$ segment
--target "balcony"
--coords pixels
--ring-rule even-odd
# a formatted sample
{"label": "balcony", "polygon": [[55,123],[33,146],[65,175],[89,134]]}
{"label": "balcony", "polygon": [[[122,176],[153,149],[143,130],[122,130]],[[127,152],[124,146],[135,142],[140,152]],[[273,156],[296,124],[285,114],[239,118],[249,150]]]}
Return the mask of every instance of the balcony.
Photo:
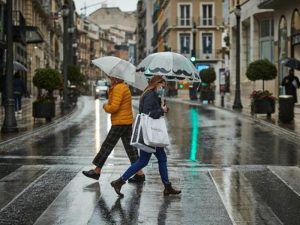
{"label": "balcony", "polygon": [[211,18],[204,17],[199,17],[198,20],[201,27],[215,27],[219,25],[222,25],[222,21],[223,23],[222,19],[218,19],[217,17],[209,17]]}
{"label": "balcony", "polygon": [[192,18],[188,18],[178,17],[176,19],[176,25],[182,27],[192,27]]}
{"label": "balcony", "polygon": [[[196,57],[197,61],[218,61],[222,59],[222,55],[218,49],[212,49],[204,51],[204,49],[196,49]],[[188,58],[190,58],[192,53],[192,49],[186,49],[185,51],[181,49],[172,49],[172,52],[176,52],[183,55]]]}

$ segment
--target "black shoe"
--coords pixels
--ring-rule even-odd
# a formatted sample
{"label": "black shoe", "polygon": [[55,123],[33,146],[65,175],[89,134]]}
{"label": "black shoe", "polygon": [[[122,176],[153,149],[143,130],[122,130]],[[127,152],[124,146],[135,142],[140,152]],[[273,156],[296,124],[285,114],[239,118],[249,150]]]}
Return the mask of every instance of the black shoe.
{"label": "black shoe", "polygon": [[98,174],[92,169],[88,171],[82,171],[83,174],[87,177],[97,180],[99,180],[100,174]]}
{"label": "black shoe", "polygon": [[145,175],[138,175],[136,174],[127,181],[130,183],[143,183],[145,180]]}
{"label": "black shoe", "polygon": [[124,194],[120,192],[122,187],[125,183],[126,182],[121,179],[123,178],[120,178],[116,180],[111,182],[111,186],[115,189],[116,193],[121,197],[124,197]]}

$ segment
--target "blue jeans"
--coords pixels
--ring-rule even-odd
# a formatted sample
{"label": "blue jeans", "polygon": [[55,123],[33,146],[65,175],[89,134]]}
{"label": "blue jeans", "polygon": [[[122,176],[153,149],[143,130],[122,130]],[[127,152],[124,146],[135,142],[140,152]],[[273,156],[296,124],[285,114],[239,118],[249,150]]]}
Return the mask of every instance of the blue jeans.
{"label": "blue jeans", "polygon": [[[145,152],[141,150],[139,159],[128,168],[125,173],[121,176],[122,180],[126,181],[132,176],[147,165],[152,155],[152,153]],[[153,153],[156,157],[158,160],[159,167],[159,171],[163,184],[168,184],[169,182],[167,166],[167,158],[164,148],[158,147],[157,146],[155,154]]]}
{"label": "blue jeans", "polygon": [[14,100],[15,108],[15,112],[19,111],[20,109],[21,111],[21,107],[22,105],[21,106],[22,101],[21,103],[22,95],[18,94],[14,94]]}

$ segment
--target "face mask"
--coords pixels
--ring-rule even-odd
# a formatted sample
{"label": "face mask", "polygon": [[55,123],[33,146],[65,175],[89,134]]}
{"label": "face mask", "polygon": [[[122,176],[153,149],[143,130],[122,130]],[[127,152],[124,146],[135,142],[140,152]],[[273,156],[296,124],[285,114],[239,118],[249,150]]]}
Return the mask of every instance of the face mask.
{"label": "face mask", "polygon": [[159,96],[163,96],[165,92],[165,89],[162,87],[159,88],[155,91],[157,92]]}

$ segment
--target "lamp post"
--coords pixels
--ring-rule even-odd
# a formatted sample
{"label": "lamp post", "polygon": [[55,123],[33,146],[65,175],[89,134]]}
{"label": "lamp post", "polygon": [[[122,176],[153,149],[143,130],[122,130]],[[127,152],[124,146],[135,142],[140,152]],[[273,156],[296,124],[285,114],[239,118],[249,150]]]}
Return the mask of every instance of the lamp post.
{"label": "lamp post", "polygon": [[237,4],[234,12],[236,17],[236,23],[237,21],[236,28],[236,80],[235,97],[233,107],[233,109],[235,109],[239,110],[243,108],[241,101],[240,84],[240,24],[241,12],[241,8],[238,0],[237,3]]}
{"label": "lamp post", "polygon": [[13,25],[12,16],[13,0],[7,0],[6,3],[6,43],[7,41],[6,51],[7,55],[6,60],[6,69],[5,84],[6,88],[5,109],[5,115],[4,120],[1,131],[4,133],[14,132],[18,131],[17,124],[14,111],[13,87],[13,79],[12,81],[13,73]]}
{"label": "lamp post", "polygon": [[191,54],[191,61],[194,63],[196,59],[196,35],[197,31],[196,28],[196,24],[197,23],[193,22],[192,32],[193,36],[193,48]]}
{"label": "lamp post", "polygon": [[70,9],[69,11],[68,5],[64,4],[61,10],[62,11],[63,23],[63,79],[63,94],[64,104],[64,108],[68,108],[69,107],[68,94],[68,79],[67,75],[68,69],[69,55],[68,57],[69,50],[69,46],[70,46],[68,42],[69,37],[68,33],[69,17]]}
{"label": "lamp post", "polygon": [[[193,22],[192,32],[193,38],[193,47],[191,53],[191,59],[190,57],[191,62],[195,65],[196,61],[196,32],[197,34],[196,24],[197,23]],[[197,94],[198,83],[190,83],[189,86],[189,94],[190,100],[194,100],[198,99]]]}

